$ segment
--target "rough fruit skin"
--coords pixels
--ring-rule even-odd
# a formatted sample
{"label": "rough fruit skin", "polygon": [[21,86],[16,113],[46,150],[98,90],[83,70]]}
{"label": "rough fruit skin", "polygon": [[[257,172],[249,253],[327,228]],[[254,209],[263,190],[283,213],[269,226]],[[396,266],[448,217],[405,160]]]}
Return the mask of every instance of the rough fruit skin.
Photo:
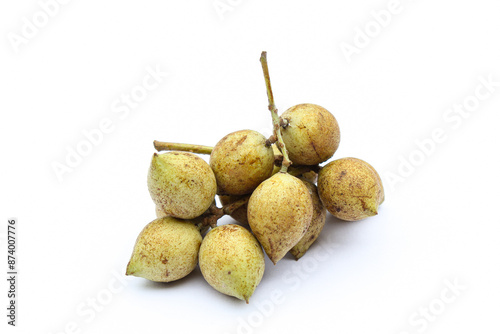
{"label": "rough fruit skin", "polygon": [[360,220],[378,214],[378,207],[384,199],[384,192],[381,180],[378,174],[373,167],[364,161],[356,158],[343,158],[332,161],[322,168],[318,177],[318,190],[320,198],[327,209],[332,215],[340,219],[350,221]]}
{"label": "rough fruit skin", "polygon": [[259,284],[263,276],[265,267],[265,259],[260,245],[253,235],[246,228],[233,224],[229,224],[219,226],[211,230],[205,237],[200,248],[199,259],[199,264],[202,274],[207,282],[218,291],[222,293],[248,302],[258,284]]}
{"label": "rough fruit skin", "polygon": [[161,282],[168,282],[177,280],[186,276],[193,271],[196,266],[198,258],[198,252],[202,241],[202,237],[197,227],[190,221],[185,221],[171,217],[165,217],[153,221],[144,228],[139,235],[136,241],[131,258],[127,266],[126,275],[131,275],[148,279],[152,281]]}
{"label": "rough fruit skin", "polygon": [[318,193],[316,185],[306,180],[301,178],[301,179],[309,190],[312,200],[314,209],[312,219],[309,227],[304,235],[300,240],[290,251],[290,252],[297,260],[302,257],[319,236],[325,224],[326,218],[326,209],[320,199]]}
{"label": "rough fruit skin", "polygon": [[274,164],[274,156],[272,147],[266,146],[266,138],[261,134],[252,130],[240,130],[227,135],[218,142],[213,149],[210,158],[210,166],[213,170],[216,178],[218,188],[217,193],[224,195],[242,195],[251,193],[261,182],[271,176]]}
{"label": "rough fruit skin", "polygon": [[199,216],[207,210],[214,199],[217,187],[215,177],[213,172],[209,165],[202,159],[193,153],[172,151],[162,154],[154,154],[151,163],[148,175],[148,188],[151,196],[157,207],[157,212],[167,215],[183,219],[191,219]]}
{"label": "rough fruit skin", "polygon": [[384,190],[382,181],[380,176],[373,166],[372,166],[368,163],[362,160],[354,158],[351,158],[357,160],[368,168],[372,170],[372,171],[375,175],[376,179],[380,192],[378,197],[379,205],[383,203],[385,199],[385,192]]}
{"label": "rough fruit skin", "polygon": [[266,253],[274,264],[284,257],[287,252],[300,240],[307,230],[310,224],[313,213],[313,206],[311,197],[305,184],[297,178],[286,173],[279,172],[263,182],[258,186],[252,194],[249,201],[247,214],[249,224],[253,232],[262,245]]}
{"label": "rough fruit skin", "polygon": [[325,161],[332,157],[339,145],[340,141],[340,130],[336,119],[328,110],[318,105],[306,103],[294,106],[285,111],[281,116],[283,119],[287,120],[288,124],[282,131],[282,136],[290,158],[295,165],[315,165]]}
{"label": "rough fruit skin", "polygon": [[163,210],[161,209],[157,206],[155,206],[155,211],[157,218],[163,218],[168,216],[165,212],[161,211]]}

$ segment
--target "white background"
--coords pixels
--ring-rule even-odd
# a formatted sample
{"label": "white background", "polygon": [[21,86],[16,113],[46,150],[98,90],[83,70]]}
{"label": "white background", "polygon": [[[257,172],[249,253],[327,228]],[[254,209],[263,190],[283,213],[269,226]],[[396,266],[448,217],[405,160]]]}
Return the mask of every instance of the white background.
{"label": "white background", "polygon": [[[212,0],[198,1],[72,1],[63,5],[44,23],[39,2],[25,0],[0,4],[1,172],[2,268],[6,267],[6,224],[8,217],[18,217],[19,276],[18,327],[6,326],[7,284],[1,279],[2,327],[13,333],[104,333],[114,332],[231,333],[458,333],[499,332],[500,302],[499,172],[500,42],[500,4],[495,0],[457,1],[402,0],[382,28],[371,13],[387,9],[390,1],[219,1],[232,9],[219,15]],[[248,304],[218,293],[204,281],[198,269],[182,281],[158,285],[123,273],[140,229],[156,217],[146,186],[146,177],[155,139],[213,145],[228,132],[248,128],[270,135],[271,122],[259,58],[261,50],[267,50],[276,103],[281,112],[296,103],[317,103],[332,111],[340,124],[342,139],[335,158],[354,156],[370,162],[383,176],[387,197],[376,217],[353,223],[340,222],[329,215],[321,237],[306,256],[296,263],[289,255],[274,267],[267,258],[265,276]],[[69,151],[86,144],[84,133],[97,128],[107,118],[113,125],[89,153],[59,180],[52,166],[65,163]],[[115,112],[122,95],[139,90],[149,67],[169,74],[130,112]],[[465,118],[447,110],[466,101],[472,110]],[[25,20],[31,21],[38,16],[38,30],[30,33]],[[348,44],[358,49],[348,58],[341,49]],[[428,144],[434,131],[442,132],[439,143]],[[16,46],[12,36],[23,38],[23,29],[28,38]],[[479,78],[493,82],[489,92]],[[454,293],[446,284],[457,284],[461,287]],[[425,155],[416,142],[427,142]],[[372,37],[359,37],[368,27]]]}

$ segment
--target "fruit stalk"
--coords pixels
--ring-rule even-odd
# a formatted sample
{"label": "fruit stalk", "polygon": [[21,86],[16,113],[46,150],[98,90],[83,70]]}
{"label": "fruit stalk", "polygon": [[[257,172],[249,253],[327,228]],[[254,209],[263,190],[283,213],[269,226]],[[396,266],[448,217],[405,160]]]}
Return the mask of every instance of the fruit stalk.
{"label": "fruit stalk", "polygon": [[275,137],[278,143],[278,147],[283,155],[283,159],[282,166],[280,172],[286,173],[288,168],[292,163],[288,155],[285,144],[282,137],[281,130],[282,122],[278,114],[278,111],[275,105],[271,85],[270,78],[267,61],[267,51],[262,51],[260,59],[264,75],[269,105],[268,104],[268,108],[271,113],[272,117],[274,137]]}
{"label": "fruit stalk", "polygon": [[[155,140],[154,145],[155,149],[159,152],[164,151],[179,151],[190,152],[200,154],[205,154],[210,155],[214,147],[201,145],[180,143],[166,142],[159,141]],[[281,166],[282,164],[283,158],[282,154],[275,154],[275,166]],[[301,168],[305,166],[298,167],[296,168]]]}
{"label": "fruit stalk", "polygon": [[235,210],[248,203],[250,196],[251,195],[248,195],[232,203],[224,205],[222,208],[224,214],[228,215],[232,215]]}
{"label": "fruit stalk", "polygon": [[180,143],[163,142],[154,140],[154,146],[157,151],[183,151],[201,154],[211,154],[213,147],[207,146],[190,144]]}
{"label": "fruit stalk", "polygon": [[202,222],[202,226],[209,226],[213,228],[217,227],[217,221],[225,215],[230,215],[236,210],[247,203],[249,202],[250,194],[232,203],[224,205],[220,208],[215,205],[215,203],[212,204],[207,211],[203,216]]}

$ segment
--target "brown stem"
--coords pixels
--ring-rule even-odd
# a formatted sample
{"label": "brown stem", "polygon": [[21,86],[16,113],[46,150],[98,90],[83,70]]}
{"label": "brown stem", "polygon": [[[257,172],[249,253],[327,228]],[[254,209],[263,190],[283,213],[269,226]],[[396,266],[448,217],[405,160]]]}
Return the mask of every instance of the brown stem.
{"label": "brown stem", "polygon": [[274,134],[272,135],[268,138],[268,140],[267,138],[265,143],[267,147],[269,147],[277,141],[277,138],[275,134]]}
{"label": "brown stem", "polygon": [[234,214],[233,213],[234,211],[238,209],[249,202],[250,195],[248,195],[232,203],[224,205],[222,208],[223,212],[228,215]]}
{"label": "brown stem", "polygon": [[154,140],[154,146],[157,151],[184,151],[201,154],[211,154],[213,147],[200,145],[189,144],[179,143],[161,142]]}
{"label": "brown stem", "polygon": [[282,165],[283,159],[283,155],[279,154],[280,155],[275,155],[274,158],[274,165],[278,167],[281,167]]}
{"label": "brown stem", "polygon": [[[184,151],[201,154],[211,154],[213,147],[200,145],[188,144],[178,143],[162,142],[154,140],[154,146],[157,151]],[[275,165],[281,166],[283,158],[282,154],[275,154]]]}
{"label": "brown stem", "polygon": [[319,166],[316,166],[294,165],[289,168],[288,173],[290,173],[292,175],[297,177],[302,175],[303,174],[307,173],[312,172],[318,173],[319,171],[317,167]]}
{"label": "brown stem", "polygon": [[273,125],[273,132],[276,137],[278,142],[277,146],[283,154],[283,159],[282,166],[280,172],[286,173],[288,168],[292,163],[288,156],[285,144],[282,137],[281,128],[282,121],[278,115],[278,111],[275,105],[271,85],[269,72],[267,60],[267,52],[263,51],[261,55],[260,60],[262,67],[265,80],[268,99],[269,104],[268,108],[271,113],[272,117]]}
{"label": "brown stem", "polygon": [[224,205],[222,208],[217,207],[213,202],[209,208],[202,216],[202,221],[201,226],[209,226],[213,228],[217,227],[217,221],[225,215],[230,215],[236,210],[248,202],[250,195],[248,195],[232,203]]}

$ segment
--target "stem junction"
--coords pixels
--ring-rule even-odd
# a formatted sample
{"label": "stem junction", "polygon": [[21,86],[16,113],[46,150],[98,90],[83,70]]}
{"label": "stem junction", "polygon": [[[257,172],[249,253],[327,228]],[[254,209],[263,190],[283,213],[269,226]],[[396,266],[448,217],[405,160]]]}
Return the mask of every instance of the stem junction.
{"label": "stem junction", "polygon": [[269,105],[268,104],[268,108],[271,113],[273,125],[273,135],[268,141],[270,142],[276,138],[278,148],[281,152],[283,156],[283,160],[280,172],[286,173],[288,168],[292,163],[288,155],[285,144],[282,137],[281,128],[283,124],[283,120],[279,117],[277,108],[276,108],[272,91],[268,66],[267,59],[267,52],[263,51],[261,55],[260,60],[263,71],[266,87]]}

